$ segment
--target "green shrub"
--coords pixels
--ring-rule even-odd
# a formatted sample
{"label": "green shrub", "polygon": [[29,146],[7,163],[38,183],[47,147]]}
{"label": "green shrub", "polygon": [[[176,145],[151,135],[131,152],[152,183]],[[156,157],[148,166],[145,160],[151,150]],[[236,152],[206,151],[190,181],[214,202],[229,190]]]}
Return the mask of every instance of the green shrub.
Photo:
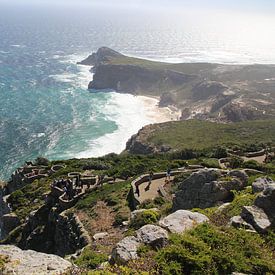
{"label": "green shrub", "polygon": [[275,263],[270,252],[267,248],[266,244],[262,238],[256,234],[232,228],[225,228],[221,229],[209,224],[203,224],[198,226],[194,229],[182,235],[172,235],[170,238],[170,244],[166,247],[158,252],[156,259],[158,263],[159,273],[164,274],[230,274],[233,272],[242,272],[252,274],[271,274],[275,272]]}
{"label": "green shrub", "polygon": [[158,212],[153,210],[144,210],[143,212],[137,213],[136,217],[131,222],[130,226],[137,229],[143,226],[144,225],[149,224],[153,224],[157,222],[159,220],[160,216]]}
{"label": "green shrub", "polygon": [[108,256],[104,254],[93,251],[91,247],[86,247],[81,254],[75,261],[74,259],[74,264],[75,264],[80,267],[85,268],[91,269],[95,269],[102,263],[108,260]]}
{"label": "green shrub", "polygon": [[214,158],[204,158],[200,160],[199,163],[199,164],[208,168],[220,168],[219,161],[218,163],[218,159]]}
{"label": "green shrub", "polygon": [[241,167],[242,167],[243,161],[244,163],[243,159],[242,159],[239,157],[231,157],[229,160],[229,164],[230,168],[235,169]]}
{"label": "green shrub", "polygon": [[213,149],[213,152],[211,157],[214,158],[220,159],[221,158],[226,158],[228,154],[227,153],[227,149],[224,147],[220,146],[218,147]]}
{"label": "green shrub", "polygon": [[223,212],[225,214],[229,217],[240,215],[240,214],[242,210],[243,206],[248,206],[252,205],[257,195],[252,193],[252,191],[251,187],[247,187],[245,190],[241,191],[235,191],[234,194],[234,198],[233,200],[228,207],[227,206]]}
{"label": "green shrub", "polygon": [[256,161],[254,160],[251,160],[244,162],[242,165],[243,168],[253,169],[257,170],[261,170],[260,171],[264,169],[263,166]]}

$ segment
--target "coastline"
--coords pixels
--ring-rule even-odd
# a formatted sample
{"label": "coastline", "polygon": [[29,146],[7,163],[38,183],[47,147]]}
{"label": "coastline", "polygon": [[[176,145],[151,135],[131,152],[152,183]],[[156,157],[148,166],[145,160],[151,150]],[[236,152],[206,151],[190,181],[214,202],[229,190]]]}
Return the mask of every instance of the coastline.
{"label": "coastline", "polygon": [[[110,112],[107,118],[116,122],[118,128],[114,132],[106,134],[94,140],[90,140],[88,148],[75,154],[74,157],[79,159],[83,158],[100,157],[110,153],[120,154],[125,150],[127,141],[134,135],[137,134],[140,129],[146,125],[160,123],[178,119],[180,117],[181,111],[172,107],[159,107],[159,99],[155,97],[141,96],[136,96],[129,94],[119,93],[114,91],[110,93],[112,100],[111,106],[106,106]],[[119,113],[113,113],[113,106],[115,106],[123,111]]]}
{"label": "coastline", "polygon": [[160,99],[159,97],[141,96],[137,96],[143,103],[144,105],[146,110],[148,110],[148,114],[146,115],[151,119],[156,121],[153,123],[160,123],[169,121],[174,120],[172,121],[179,120],[181,115],[181,110],[174,106],[160,107],[159,105]]}

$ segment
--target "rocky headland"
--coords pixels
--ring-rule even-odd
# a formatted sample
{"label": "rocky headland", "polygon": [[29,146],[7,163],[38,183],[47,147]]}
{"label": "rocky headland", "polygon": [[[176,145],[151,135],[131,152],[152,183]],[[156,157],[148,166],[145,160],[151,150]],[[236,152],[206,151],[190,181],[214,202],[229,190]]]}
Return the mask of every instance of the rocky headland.
{"label": "rocky headland", "polygon": [[103,47],[78,64],[91,66],[94,73],[93,81],[90,82],[89,89],[99,90],[104,89],[111,89],[121,93],[130,93],[135,95],[158,96],[160,99],[160,106],[174,105],[182,111],[181,120],[193,118],[224,122],[234,122],[259,119],[271,119],[275,117],[275,95],[274,91],[275,83],[275,65],[228,65],[205,63],[190,63],[174,64],[161,62],[157,62],[126,56],[106,47]]}

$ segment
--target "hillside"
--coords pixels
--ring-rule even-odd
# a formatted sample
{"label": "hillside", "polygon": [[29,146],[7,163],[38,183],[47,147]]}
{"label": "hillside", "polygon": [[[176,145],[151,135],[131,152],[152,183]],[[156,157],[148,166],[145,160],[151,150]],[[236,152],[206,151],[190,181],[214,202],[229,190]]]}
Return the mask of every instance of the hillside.
{"label": "hillside", "polygon": [[122,93],[129,93],[137,95],[157,96],[160,97],[160,106],[165,106],[174,105],[182,110],[182,119],[198,118],[215,121],[230,122],[235,122],[249,120],[270,119],[275,118],[275,65],[226,65],[206,63],[189,63],[175,64],[152,61],[126,56],[111,49],[103,47],[78,64],[93,66],[94,77],[89,85],[89,89],[93,90],[112,89]]}
{"label": "hillside", "polygon": [[209,149],[218,146],[246,148],[256,149],[262,144],[275,146],[275,120],[257,121],[249,121],[230,124],[224,124],[206,121],[192,120],[188,120],[186,121],[174,121],[158,124],[149,125],[144,127],[127,142],[126,150],[131,153],[150,153],[174,151],[178,151],[186,149],[201,150]]}

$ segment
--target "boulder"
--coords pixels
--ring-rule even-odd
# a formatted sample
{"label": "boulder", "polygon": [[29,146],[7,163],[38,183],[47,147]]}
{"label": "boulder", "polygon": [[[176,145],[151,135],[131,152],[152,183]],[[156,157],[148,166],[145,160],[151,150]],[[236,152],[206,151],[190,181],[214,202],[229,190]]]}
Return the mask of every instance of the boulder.
{"label": "boulder", "polygon": [[147,224],[149,225],[145,225],[138,230],[137,233],[137,237],[139,241],[145,244],[151,245],[153,247],[157,248],[162,247],[166,245],[168,241],[168,235],[167,231],[160,227],[155,225]]}
{"label": "boulder", "polygon": [[232,170],[228,172],[228,174],[230,177],[234,177],[240,179],[245,186],[248,182],[248,176],[246,172],[242,170],[243,171],[239,170]]}
{"label": "boulder", "polygon": [[263,191],[271,184],[275,184],[275,182],[271,181],[273,180],[269,178],[257,178],[252,184],[252,189],[253,193],[258,193]]}
{"label": "boulder", "polygon": [[180,185],[179,190],[175,195],[173,202],[173,210],[183,209],[204,208],[212,207],[222,202],[227,202],[232,199],[232,195],[231,191],[236,190],[242,190],[245,186],[247,182],[247,176],[244,172],[240,171],[224,171],[217,169],[201,169],[200,171],[192,173],[190,177],[183,181]]}
{"label": "boulder", "polygon": [[26,250],[24,251],[17,247],[12,245],[0,245],[0,255],[8,256],[8,262],[6,263],[2,274],[19,274],[17,275],[26,274],[35,274],[46,275],[62,274],[66,272],[72,265],[71,263],[58,256],[49,254],[42,253],[31,250]]}
{"label": "boulder", "polygon": [[186,210],[179,210],[175,212],[160,220],[159,225],[173,233],[181,233],[185,231],[186,230],[190,229],[199,224],[205,222],[209,221],[209,219],[204,215],[199,213],[193,212]]}
{"label": "boulder", "polygon": [[98,233],[93,236],[93,240],[95,241],[103,239],[108,236],[108,233],[106,232],[100,232],[102,233]]}
{"label": "boulder", "polygon": [[256,199],[254,204],[258,207],[262,208],[265,212],[269,218],[272,222],[273,226],[274,229],[275,227],[275,183],[269,183],[265,188],[265,189]]}
{"label": "boulder", "polygon": [[254,205],[252,206],[244,206],[242,211],[241,216],[243,219],[245,221],[253,226],[257,232],[261,233],[265,233],[270,228],[271,224],[271,223],[268,217],[264,211],[264,210]]}
{"label": "boulder", "polygon": [[112,252],[111,258],[110,262],[113,263],[122,264],[126,264],[128,261],[133,260],[138,258],[137,250],[141,244],[137,238],[133,236],[129,236],[131,237],[126,237],[119,242],[115,247]]}
{"label": "boulder", "polygon": [[255,231],[255,230],[252,225],[248,223],[245,221],[244,220],[241,216],[235,216],[231,218],[229,222],[229,225],[234,227],[237,228],[241,228],[253,231]]}

